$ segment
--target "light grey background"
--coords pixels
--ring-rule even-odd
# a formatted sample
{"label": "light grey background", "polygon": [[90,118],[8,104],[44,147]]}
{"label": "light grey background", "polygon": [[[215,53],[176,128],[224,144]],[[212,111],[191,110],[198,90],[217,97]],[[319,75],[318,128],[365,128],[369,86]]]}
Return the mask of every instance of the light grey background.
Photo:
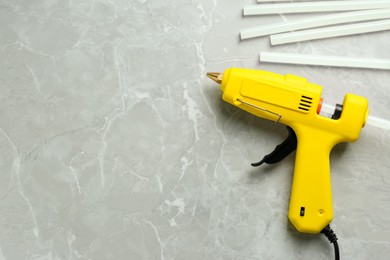
{"label": "light grey background", "polygon": [[[390,75],[388,71],[260,64],[258,58],[259,51],[274,51],[309,54],[340,55],[390,59],[390,31],[272,47],[266,37],[240,42],[238,33],[241,28],[293,20],[315,15],[275,15],[246,18],[241,16],[243,5],[256,3],[248,0],[191,0],[175,1],[145,0],[55,1],[0,0],[0,259],[322,259],[333,259],[333,248],[324,237],[300,234],[288,222],[287,215],[294,159],[293,154],[278,165],[251,168],[250,163],[259,160],[285,138],[285,128],[254,117],[222,101],[219,86],[205,77],[206,71],[221,71],[230,67],[245,67],[299,75],[325,87],[323,97],[327,103],[341,102],[345,93],[350,92],[368,97],[372,114],[390,119],[389,87]],[[331,154],[332,182],[335,218],[332,224],[339,238],[342,259],[388,259],[390,252],[390,132],[366,126],[357,143],[337,146]]]}

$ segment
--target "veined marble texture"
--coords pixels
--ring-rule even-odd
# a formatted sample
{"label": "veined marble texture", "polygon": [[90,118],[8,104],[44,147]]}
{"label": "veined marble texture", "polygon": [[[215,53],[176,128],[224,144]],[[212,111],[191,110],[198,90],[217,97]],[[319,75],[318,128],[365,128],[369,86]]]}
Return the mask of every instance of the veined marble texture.
{"label": "veined marble texture", "polygon": [[[333,248],[323,236],[299,234],[289,223],[287,215],[294,161],[294,153],[277,165],[252,168],[249,163],[259,160],[285,138],[286,131],[283,125],[262,120],[223,102],[217,85],[205,77],[206,71],[221,71],[230,67],[245,67],[299,75],[325,87],[323,95],[327,103],[340,103],[347,92],[368,97],[372,114],[390,119],[390,75],[389,71],[269,64],[259,64],[258,57],[259,51],[272,51],[311,54],[357,56],[371,58],[390,58],[390,32],[381,32],[271,47],[266,37],[239,42],[239,29],[257,25],[296,20],[310,15],[274,15],[242,18],[242,6],[256,2],[247,0],[194,0],[172,1],[150,0],[85,0],[77,1],[42,0],[0,0],[0,260],[41,259],[333,259]],[[334,219],[332,226],[339,238],[342,259],[390,259],[390,132],[367,126],[356,143],[337,145],[331,155]]]}

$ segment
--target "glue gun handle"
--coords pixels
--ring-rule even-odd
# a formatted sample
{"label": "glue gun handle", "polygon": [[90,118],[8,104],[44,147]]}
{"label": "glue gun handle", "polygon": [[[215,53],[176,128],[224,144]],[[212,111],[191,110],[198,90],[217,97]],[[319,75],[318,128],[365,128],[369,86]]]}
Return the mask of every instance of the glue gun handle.
{"label": "glue gun handle", "polygon": [[[336,142],[334,137],[316,129],[306,129],[303,131],[297,131],[298,144],[297,148],[289,211],[289,216],[290,220],[299,231],[307,233],[318,233],[326,226],[330,223],[333,218],[332,197],[331,188],[330,169],[329,154]],[[303,132],[306,134],[298,135]]]}

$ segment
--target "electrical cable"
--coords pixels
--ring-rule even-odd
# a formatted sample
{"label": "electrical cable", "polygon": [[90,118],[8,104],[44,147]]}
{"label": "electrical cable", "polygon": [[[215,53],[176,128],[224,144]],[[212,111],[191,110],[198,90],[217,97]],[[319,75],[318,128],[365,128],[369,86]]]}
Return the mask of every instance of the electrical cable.
{"label": "electrical cable", "polygon": [[331,229],[329,225],[328,225],[320,232],[325,235],[330,242],[331,243],[334,245],[335,259],[335,260],[339,260],[340,258],[339,249],[337,241],[338,239],[336,235],[332,229]]}

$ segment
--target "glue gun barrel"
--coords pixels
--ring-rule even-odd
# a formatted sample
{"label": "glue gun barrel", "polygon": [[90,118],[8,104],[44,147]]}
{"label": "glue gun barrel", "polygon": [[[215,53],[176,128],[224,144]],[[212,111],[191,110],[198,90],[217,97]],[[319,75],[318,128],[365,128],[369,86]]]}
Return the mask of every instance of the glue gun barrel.
{"label": "glue gun barrel", "polygon": [[[370,115],[368,115],[366,122],[366,124],[372,126],[388,130],[390,130],[390,121],[385,119]],[[224,73],[216,72],[209,72],[208,71],[207,76],[208,77],[214,81],[219,84],[222,84],[222,81]],[[321,111],[328,114],[333,114],[335,110],[335,107],[329,104],[323,103],[322,106]]]}

